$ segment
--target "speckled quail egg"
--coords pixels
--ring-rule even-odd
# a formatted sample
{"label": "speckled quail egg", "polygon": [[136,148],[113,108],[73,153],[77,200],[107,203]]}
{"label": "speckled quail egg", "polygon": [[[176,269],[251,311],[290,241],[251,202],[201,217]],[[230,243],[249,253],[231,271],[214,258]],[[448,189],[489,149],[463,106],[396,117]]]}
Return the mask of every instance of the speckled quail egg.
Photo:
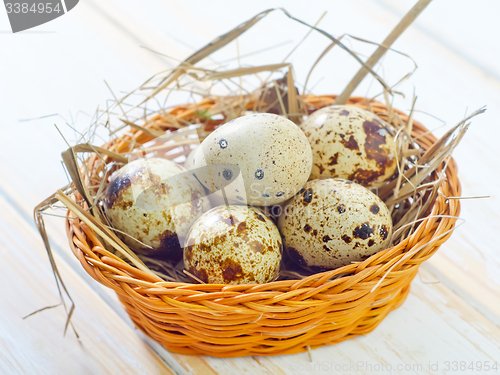
{"label": "speckled quail egg", "polygon": [[237,118],[220,127],[204,140],[195,155],[194,160],[196,168],[207,166],[209,173],[196,172],[199,181],[207,188],[213,191],[230,184],[231,188],[226,188],[226,194],[230,202],[237,204],[248,204],[254,206],[264,206],[276,204],[285,201],[297,193],[308,180],[312,165],[312,154],[310,145],[303,132],[291,121],[281,116],[265,113],[258,113]]}
{"label": "speckled quail egg", "polygon": [[371,112],[354,106],[344,105],[333,105],[316,111],[300,125],[310,143],[313,154],[313,165],[310,179],[315,179],[329,177],[338,177],[354,181],[366,187],[379,187],[393,175],[397,168],[396,161],[396,145],[392,130],[379,118]]}
{"label": "speckled quail egg", "polygon": [[104,204],[105,211],[111,223],[119,232],[117,233],[133,250],[148,254],[152,254],[176,261],[182,259],[182,237],[186,235],[190,227],[199,216],[210,208],[209,204],[202,187],[199,182],[182,167],[169,160],[157,158],[135,160],[124,166],[111,177],[106,193]]}
{"label": "speckled quail egg", "polygon": [[264,283],[272,281],[278,276],[282,254],[282,243],[279,231],[273,222],[269,219],[257,208],[239,205],[223,205],[212,209],[205,213],[195,222],[190,230],[186,240],[187,245],[184,250],[184,262],[186,270],[204,282],[216,284],[237,284]]}
{"label": "speckled quail egg", "polygon": [[188,154],[184,163],[184,168],[188,169],[186,170],[191,170],[194,166],[193,159],[195,155],[197,148],[193,149],[192,149],[189,154]]}
{"label": "speckled quail egg", "polygon": [[290,258],[303,267],[315,272],[335,268],[349,264],[353,261],[361,261],[383,249],[388,245],[392,231],[392,220],[388,209],[382,200],[366,188],[351,181],[335,178],[310,180],[293,199],[291,199],[278,221],[278,226],[281,232],[286,253]]}
{"label": "speckled quail egg", "polygon": [[[241,183],[241,176],[238,176],[239,168],[234,165],[222,165],[223,169],[231,169],[237,177],[231,176],[233,177],[230,181],[224,180],[222,186],[219,186],[211,190],[205,188],[206,194],[212,208],[222,205],[233,203],[240,203],[227,197],[226,189],[233,189],[236,184]],[[186,169],[191,171],[196,178],[201,177],[210,178],[212,170],[207,166],[199,168],[196,168],[194,162],[197,149],[193,149],[189,154],[184,164]],[[246,196],[246,194],[242,191],[240,195]]]}

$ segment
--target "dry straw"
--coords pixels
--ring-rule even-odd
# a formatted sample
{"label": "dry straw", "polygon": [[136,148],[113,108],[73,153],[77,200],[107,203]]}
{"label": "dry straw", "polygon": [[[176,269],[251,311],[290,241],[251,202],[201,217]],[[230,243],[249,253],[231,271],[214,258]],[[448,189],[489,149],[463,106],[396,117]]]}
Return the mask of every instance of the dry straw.
{"label": "dry straw", "polygon": [[[61,295],[67,291],[57,269],[46,233],[42,214],[60,200],[67,208],[65,226],[71,249],[87,273],[103,285],[114,290],[136,327],[174,352],[222,357],[291,354],[335,343],[372,331],[389,312],[402,304],[421,263],[429,258],[451,236],[460,211],[460,185],[457,175],[457,167],[450,155],[467,130],[469,119],[485,109],[473,112],[438,140],[413,116],[413,107],[409,115],[391,107],[389,98],[393,90],[373,70],[374,65],[395,39],[430,1],[420,1],[366,64],[338,40],[314,26],[308,26],[328,37],[333,42],[319,59],[335,46],[343,48],[361,64],[360,76],[369,72],[382,84],[387,104],[361,97],[350,97],[351,84],[341,96],[298,94],[290,63],[284,63],[222,71],[199,68],[195,65],[245,32],[273,10],[265,11],[217,39],[188,58],[175,69],[155,76],[96,116],[88,135],[96,134],[98,125],[109,130],[109,140],[100,147],[92,146],[92,136],[62,154],[71,183],[40,204],[35,211],[35,219],[48,252]],[[181,160],[189,153],[196,137],[203,139],[219,125],[249,111],[280,113],[299,124],[303,116],[337,102],[344,102],[372,111],[394,128],[397,138],[399,175],[377,191],[391,210],[394,226],[390,247],[364,260],[333,270],[316,274],[306,274],[289,263],[285,264],[277,281],[265,284],[229,285],[205,284],[178,266],[138,256],[118,237],[103,213],[101,203],[109,176],[136,153]],[[286,69],[284,78],[264,80],[256,90],[248,91],[231,79]],[[203,96],[197,101],[167,109],[159,98],[162,92],[167,99],[172,91],[183,91]],[[237,94],[222,96],[209,95],[212,82],[238,86]],[[119,119],[122,124],[111,129],[112,119]],[[127,101],[138,95],[140,100],[131,106]],[[74,307],[73,303],[68,310],[68,327]]]}

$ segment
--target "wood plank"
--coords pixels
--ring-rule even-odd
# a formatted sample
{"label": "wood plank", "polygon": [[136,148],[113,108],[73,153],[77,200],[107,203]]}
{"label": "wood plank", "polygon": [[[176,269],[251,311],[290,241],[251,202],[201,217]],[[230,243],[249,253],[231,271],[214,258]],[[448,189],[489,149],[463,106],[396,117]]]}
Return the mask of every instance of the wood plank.
{"label": "wood plank", "polygon": [[[169,369],[137,336],[77,274],[56,255],[57,264],[73,298],[78,305],[72,320],[80,336],[79,341],[70,328],[63,338],[65,315],[62,307],[51,309],[34,315],[24,320],[21,318],[40,308],[57,304],[59,299],[50,267],[43,245],[30,224],[26,222],[4,198],[0,196],[0,205],[2,212],[0,219],[0,253],[3,260],[0,265],[0,280],[5,287],[1,288],[0,299],[4,302],[0,314],[0,333],[2,350],[0,352],[0,373],[111,373],[116,372],[133,374],[172,373]],[[97,311],[100,315],[99,319],[94,318]]]}

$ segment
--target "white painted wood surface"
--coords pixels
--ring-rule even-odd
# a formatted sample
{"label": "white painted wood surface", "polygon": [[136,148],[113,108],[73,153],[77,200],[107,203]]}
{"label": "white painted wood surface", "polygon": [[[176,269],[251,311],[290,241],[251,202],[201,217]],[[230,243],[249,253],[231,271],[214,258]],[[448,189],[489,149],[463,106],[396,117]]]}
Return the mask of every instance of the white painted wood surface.
{"label": "white painted wood surface", "polygon": [[[58,113],[68,119],[78,116],[82,129],[88,115],[112,97],[103,79],[117,92],[128,92],[156,72],[173,67],[176,61],[148,52],[143,45],[181,60],[214,38],[266,8],[282,6],[305,22],[315,23],[325,10],[329,12],[318,25],[336,37],[346,33],[381,42],[414,1],[316,1],[310,4],[297,1],[254,1],[246,3],[219,1],[201,2],[113,0],[87,0],[63,17],[23,34],[0,33],[0,108],[2,112],[0,146],[0,247],[4,261],[0,265],[1,292],[0,327],[0,373],[45,373],[169,373],[209,373],[232,374],[245,367],[248,373],[335,373],[334,365],[365,362],[365,366],[345,373],[374,374],[366,365],[392,365],[392,373],[445,373],[446,361],[500,361],[500,246],[496,237],[500,233],[499,170],[496,160],[499,136],[500,98],[499,43],[498,2],[483,0],[476,2],[435,0],[411,28],[395,43],[394,48],[413,56],[420,68],[401,88],[407,99],[396,98],[396,107],[408,110],[414,89],[418,96],[417,109],[435,115],[451,127],[466,112],[488,104],[487,113],[473,120],[473,125],[455,153],[465,196],[492,195],[490,199],[462,201],[462,216],[466,221],[437,254],[423,265],[406,303],[391,315],[370,335],[313,351],[312,365],[305,354],[268,358],[257,357],[230,359],[185,356],[169,353],[134,329],[113,295],[88,277],[69,251],[60,218],[48,218],[48,229],[66,282],[77,305],[74,323],[82,338],[80,344],[70,332],[63,339],[64,315],[62,308],[46,311],[23,321],[21,317],[42,306],[57,303],[58,297],[49,265],[31,219],[33,206],[67,182],[60,163],[60,152],[67,147],[52,124],[56,123],[70,140],[75,136],[58,116],[27,122],[18,121]],[[239,48],[242,55],[284,42],[290,43],[242,59],[242,64],[279,63],[308,30],[275,11],[239,39]],[[317,93],[339,93],[359,67],[341,51],[333,51],[316,67],[309,85]],[[312,64],[329,41],[313,34],[287,61],[293,62],[298,82],[302,84]],[[379,72],[392,84],[412,67],[402,56],[388,54]],[[236,49],[234,42],[215,56],[218,62],[234,58]],[[356,94],[377,93],[378,87],[367,77]],[[438,127],[440,122],[420,112],[416,117],[430,127]],[[0,10],[0,31],[9,30],[6,14]],[[354,49],[368,53],[373,49],[351,40]],[[409,370],[396,368],[401,364],[415,365]],[[429,362],[440,367],[429,369]],[[435,131],[442,135],[446,127]]]}

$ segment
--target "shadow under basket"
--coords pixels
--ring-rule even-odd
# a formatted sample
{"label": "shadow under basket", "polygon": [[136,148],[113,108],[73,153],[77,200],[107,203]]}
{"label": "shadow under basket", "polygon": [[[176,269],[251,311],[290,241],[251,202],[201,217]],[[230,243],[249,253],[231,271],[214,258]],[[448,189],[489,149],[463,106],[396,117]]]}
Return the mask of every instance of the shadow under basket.
{"label": "shadow under basket", "polygon": [[[209,355],[217,357],[231,357],[257,355],[279,355],[296,353],[336,343],[371,332],[391,311],[399,307],[407,297],[412,279],[416,276],[419,265],[433,255],[450,236],[460,211],[460,200],[445,198],[460,196],[461,191],[455,162],[451,159],[444,163],[429,178],[436,180],[438,175],[445,175],[426,218],[405,238],[395,245],[377,253],[361,262],[295,280],[281,280],[265,284],[225,285],[168,282],[140,270],[107,251],[91,228],[81,220],[68,217],[66,227],[71,249],[89,275],[105,286],[114,290],[137,328],[172,352],[194,355]],[[413,121],[412,135],[422,150],[428,150],[437,140],[421,123]],[[353,96],[348,103],[370,110],[383,119],[388,119],[388,109],[384,104]],[[332,104],[336,96],[303,96],[304,102],[313,110]],[[126,137],[134,137],[138,145],[151,141],[151,136],[134,128]],[[169,110],[172,116],[182,116],[189,112],[188,105]],[[210,109],[211,100],[205,100],[197,106]],[[405,123],[409,117],[398,110],[394,110]],[[114,142],[114,151],[121,152]]]}

